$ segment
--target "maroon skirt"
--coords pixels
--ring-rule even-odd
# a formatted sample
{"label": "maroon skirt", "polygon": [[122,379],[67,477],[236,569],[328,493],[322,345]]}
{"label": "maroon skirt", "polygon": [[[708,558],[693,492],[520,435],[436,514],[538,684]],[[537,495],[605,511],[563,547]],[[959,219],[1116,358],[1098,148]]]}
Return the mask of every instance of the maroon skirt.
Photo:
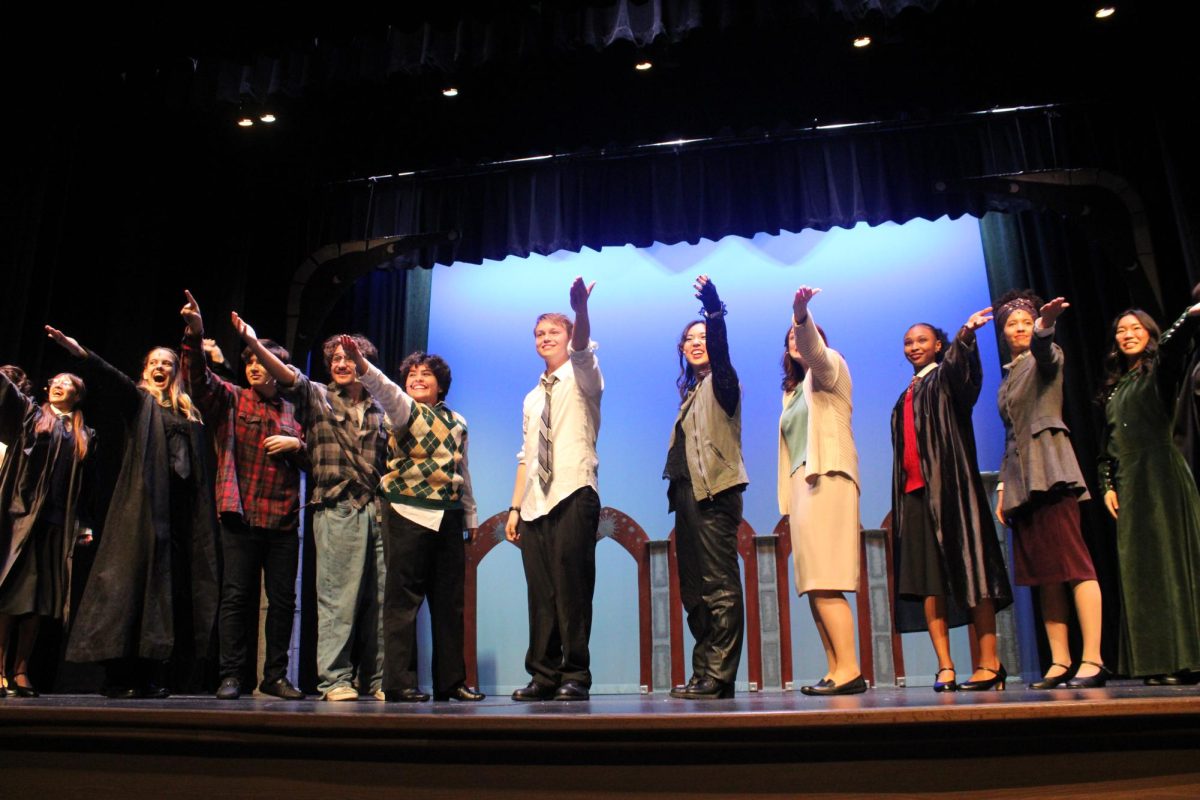
{"label": "maroon skirt", "polygon": [[1013,532],[1014,544],[1014,576],[1016,584],[1028,586],[1097,579],[1090,554],[1082,538],[1078,502],[1076,494],[1065,492],[1034,493],[1029,502],[1009,515],[1007,520]]}

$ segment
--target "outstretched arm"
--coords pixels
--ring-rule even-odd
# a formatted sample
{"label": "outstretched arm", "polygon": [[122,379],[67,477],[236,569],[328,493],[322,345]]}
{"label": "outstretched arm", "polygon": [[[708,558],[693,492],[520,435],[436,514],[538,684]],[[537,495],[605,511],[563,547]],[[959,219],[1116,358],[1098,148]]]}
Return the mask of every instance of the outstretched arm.
{"label": "outstretched arm", "polygon": [[80,345],[78,341],[50,325],[46,325],[45,329],[49,338],[54,341],[75,358],[84,359],[81,366],[95,398],[111,398],[118,412],[125,418],[131,418],[136,414],[140,398],[136,384],[126,375]]}
{"label": "outstretched arm", "polygon": [[733,416],[736,411],[740,396],[737,376],[730,359],[727,332],[724,318],[725,308],[718,295],[716,288],[707,275],[699,275],[694,284],[697,298],[701,300],[706,321],[706,346],[711,372],[714,393],[719,404],[728,416]]}
{"label": "outstretched arm", "polygon": [[367,390],[381,405],[393,428],[407,427],[407,422],[411,412],[413,400],[400,386],[388,378],[382,371],[370,364],[361,352],[353,338],[347,335],[341,335],[339,342],[347,356],[353,360],[360,380]]}
{"label": "outstretched arm", "polygon": [[190,292],[185,289],[186,302],[179,312],[185,323],[185,329],[182,351],[182,361],[191,385],[191,390],[206,416],[216,416],[224,412],[232,401],[235,393],[235,388],[219,378],[208,369],[204,354],[204,328],[202,315],[198,303]]}
{"label": "outstretched arm", "polygon": [[988,307],[972,314],[957,334],[947,350],[941,366],[937,371],[944,381],[948,381],[956,399],[965,410],[974,407],[982,386],[982,366],[978,351],[975,331],[992,320],[992,308]]}
{"label": "outstretched arm", "polygon": [[830,354],[808,310],[809,302],[823,290],[802,285],[796,292],[793,299],[793,318],[794,338],[797,349],[803,357],[808,369],[812,372],[815,387],[827,389],[833,386],[837,379],[839,367],[837,359]]}
{"label": "outstretched arm", "polygon": [[252,326],[235,312],[231,312],[231,319],[235,330],[251,349],[269,373],[281,387],[290,388],[296,383],[296,373],[262,345],[257,336]]}

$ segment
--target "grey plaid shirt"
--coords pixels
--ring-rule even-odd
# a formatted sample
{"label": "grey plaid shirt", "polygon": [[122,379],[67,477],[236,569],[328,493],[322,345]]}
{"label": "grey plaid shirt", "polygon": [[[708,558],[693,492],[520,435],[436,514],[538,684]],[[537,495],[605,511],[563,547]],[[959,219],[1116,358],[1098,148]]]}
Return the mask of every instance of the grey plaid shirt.
{"label": "grey plaid shirt", "polygon": [[283,393],[295,404],[297,417],[305,427],[308,450],[313,465],[312,474],[315,485],[312,502],[328,505],[347,498],[357,508],[363,508],[374,499],[382,476],[385,472],[388,440],[383,409],[369,394],[360,425],[351,404],[336,384],[323,385],[313,382],[292,366],[297,382]]}

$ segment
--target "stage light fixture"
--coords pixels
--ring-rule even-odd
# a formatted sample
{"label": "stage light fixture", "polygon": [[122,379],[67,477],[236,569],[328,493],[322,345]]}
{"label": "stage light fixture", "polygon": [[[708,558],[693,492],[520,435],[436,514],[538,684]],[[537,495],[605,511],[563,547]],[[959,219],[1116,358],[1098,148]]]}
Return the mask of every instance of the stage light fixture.
{"label": "stage light fixture", "polygon": [[442,90],[443,96],[448,97],[455,97],[460,93],[456,87],[447,87]]}
{"label": "stage light fixture", "polygon": [[237,120],[237,125],[240,127],[247,128],[253,126],[254,122],[251,118],[247,117],[243,117]]}
{"label": "stage light fixture", "polygon": [[1095,18],[1101,20],[1110,18],[1115,14],[1116,10],[1115,6],[1104,6],[1097,9],[1095,13]]}
{"label": "stage light fixture", "polygon": [[857,36],[853,41],[853,46],[860,49],[867,47],[872,43],[872,38],[868,35]]}
{"label": "stage light fixture", "polygon": [[651,69],[653,65],[651,61],[647,60],[644,60],[639,62],[634,65],[635,70],[643,72],[647,71]]}
{"label": "stage light fixture", "polygon": [[277,119],[274,113],[264,113],[259,117],[260,121],[267,124],[274,123]]}

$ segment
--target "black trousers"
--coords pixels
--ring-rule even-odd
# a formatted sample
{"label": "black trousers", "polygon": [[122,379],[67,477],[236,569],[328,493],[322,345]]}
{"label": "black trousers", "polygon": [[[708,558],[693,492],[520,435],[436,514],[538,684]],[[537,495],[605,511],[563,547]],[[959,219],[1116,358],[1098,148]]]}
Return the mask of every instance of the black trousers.
{"label": "black trousers", "polygon": [[743,500],[740,488],[727,490],[708,500],[696,501],[690,482],[673,480],[670,486],[671,499],[676,515],[675,540],[681,599],[695,643],[692,660],[693,674],[698,677],[711,677],[727,683],[734,682],[741,655],[744,630],[743,596],[737,550],[737,531],[742,518]]}
{"label": "black trousers", "polygon": [[445,511],[439,531],[432,531],[403,517],[386,504],[384,523],[384,550],[386,573],[383,614],[384,652],[383,688],[386,692],[417,688],[417,613],[425,598],[429,601],[432,639],[431,669],[434,693],[448,693],[466,681],[464,654],[464,596],[465,554],[463,537],[464,517],[462,510]]}
{"label": "black trousers", "polygon": [[595,551],[600,505],[596,490],[585,486],[564,499],[547,514],[531,522],[522,521],[519,526],[523,565],[527,582],[530,643],[526,658],[526,668],[535,683],[545,686],[557,686],[566,681],[575,681],[586,687],[591,685],[589,646],[595,578]]}
{"label": "black trousers", "polygon": [[227,514],[221,518],[221,541],[224,565],[219,611],[220,677],[241,677],[247,670],[248,637],[257,634],[246,625],[250,610],[259,600],[259,574],[264,577],[268,608],[266,618],[263,682],[268,683],[286,676],[289,646],[292,632],[296,605],[295,592],[299,547],[297,531],[251,527],[238,517]]}

